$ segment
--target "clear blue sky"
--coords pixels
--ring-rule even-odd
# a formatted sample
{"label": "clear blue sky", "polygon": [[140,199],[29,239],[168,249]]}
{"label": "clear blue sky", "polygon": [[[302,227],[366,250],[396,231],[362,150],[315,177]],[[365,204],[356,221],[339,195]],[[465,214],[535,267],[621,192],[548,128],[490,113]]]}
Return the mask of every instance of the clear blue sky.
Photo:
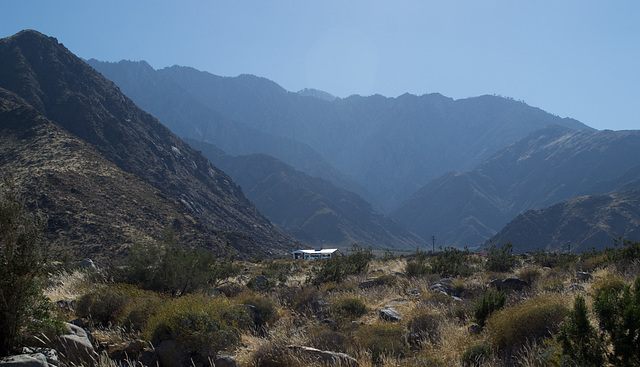
{"label": "clear blue sky", "polygon": [[215,1],[112,0],[102,1],[3,0],[0,18],[0,37],[6,37],[28,27],[55,37],[79,57],[108,61],[145,60],[155,68],[177,65],[190,66],[219,75],[230,76],[247,73],[269,78],[292,92],[306,87],[320,89],[339,96],[380,94],[395,97],[406,92],[418,95],[435,92],[458,99],[487,94],[496,94],[511,97],[563,117],[575,118],[597,129],[640,129],[640,1],[538,0],[401,1],[297,0]]}

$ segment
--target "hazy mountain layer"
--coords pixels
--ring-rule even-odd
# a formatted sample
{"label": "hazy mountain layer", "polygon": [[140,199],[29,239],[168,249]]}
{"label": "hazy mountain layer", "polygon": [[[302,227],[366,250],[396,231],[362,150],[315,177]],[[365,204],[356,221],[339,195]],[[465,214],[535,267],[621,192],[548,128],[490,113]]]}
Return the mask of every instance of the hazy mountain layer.
{"label": "hazy mountain layer", "polygon": [[[492,96],[455,100],[436,94],[417,96],[406,94],[393,99],[377,95],[368,97],[355,96],[333,100],[312,98],[285,90],[272,81],[249,75],[242,75],[234,78],[222,77],[190,68],[176,66],[159,70],[154,75],[148,68],[143,74],[136,72],[130,63],[122,62],[115,64],[92,62],[92,65],[118,84],[135,100],[152,99],[157,102],[148,104],[149,112],[161,116],[174,106],[155,90],[135,81],[151,76],[155,80],[170,79],[201,104],[262,133],[303,143],[320,153],[331,165],[355,180],[364,188],[348,187],[326,175],[314,173],[293,162],[291,155],[275,155],[256,146],[246,146],[242,154],[255,153],[268,153],[311,175],[320,176],[358,193],[385,211],[392,209],[422,186],[448,171],[471,169],[494,153],[534,131],[548,125],[558,125],[576,129],[589,129],[576,120],[560,118],[520,102]],[[238,154],[222,136],[202,130],[201,139],[215,144],[231,154]],[[194,122],[176,115],[173,126],[188,126]]]}
{"label": "hazy mountain layer", "polygon": [[24,31],[14,36],[0,40],[0,86],[16,93],[49,120],[92,146],[96,151],[121,169],[140,178],[167,196],[181,203],[181,207],[192,215],[200,225],[218,231],[225,231],[227,238],[238,238],[231,244],[245,252],[250,249],[254,254],[287,251],[297,246],[291,238],[284,235],[265,218],[259,212],[227,175],[215,167],[200,153],[195,151],[150,115],[139,108],[112,83],[70,52],[54,38],[47,37],[35,31]]}
{"label": "hazy mountain layer", "polygon": [[318,246],[338,246],[347,247],[353,243],[357,243],[362,246],[380,249],[389,248],[413,250],[417,247],[424,247],[424,241],[398,223],[374,211],[371,205],[355,194],[335,186],[329,181],[307,175],[272,157],[262,154],[232,157],[210,144],[187,140],[193,147],[202,151],[211,161],[230,175],[235,181],[243,187],[246,194],[267,217],[290,235],[301,241]]}
{"label": "hazy mountain layer", "polygon": [[422,237],[436,235],[442,245],[476,247],[492,236],[520,212],[531,209],[539,209],[580,195],[605,193],[618,190],[640,188],[640,131],[575,131],[558,127],[543,129],[504,149],[471,171],[449,173],[427,184],[401,205],[392,215]]}

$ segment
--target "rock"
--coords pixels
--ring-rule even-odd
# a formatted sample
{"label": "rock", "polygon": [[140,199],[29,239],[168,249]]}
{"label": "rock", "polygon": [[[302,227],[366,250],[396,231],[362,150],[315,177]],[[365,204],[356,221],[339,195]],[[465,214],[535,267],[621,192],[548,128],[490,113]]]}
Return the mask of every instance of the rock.
{"label": "rock", "polygon": [[502,279],[498,278],[493,280],[487,285],[490,287],[494,287],[500,291],[520,291],[529,286],[525,281],[516,278],[512,278]]}
{"label": "rock", "polygon": [[237,363],[234,358],[228,355],[224,354],[218,356],[218,357],[214,359],[214,366],[217,367],[238,367]]}
{"label": "rock", "polygon": [[41,353],[28,353],[30,354],[25,354],[9,356],[0,358],[0,366],[5,367],[49,367],[46,356]]}
{"label": "rock", "polygon": [[61,309],[62,310],[70,311],[74,311],[75,309],[75,300],[60,300],[55,303],[57,307]]}
{"label": "rock", "polygon": [[449,279],[441,279],[441,280],[433,284],[429,287],[429,292],[439,292],[445,295],[456,298],[456,299],[460,300],[461,295],[459,291],[453,289],[453,282]]}
{"label": "rock", "polygon": [[259,310],[256,307],[252,305],[239,305],[248,315],[252,321],[254,325],[254,326],[259,327],[263,326],[265,322],[264,321]]}
{"label": "rock", "polygon": [[174,340],[164,340],[155,348],[157,359],[160,366],[163,367],[181,366],[181,362],[187,352]]}
{"label": "rock", "polygon": [[590,274],[586,272],[577,272],[576,275],[576,277],[578,281],[582,281],[584,282],[593,280],[593,276]]}
{"label": "rock", "polygon": [[77,266],[83,269],[96,269],[96,266],[94,262],[90,259],[86,259],[82,261],[76,263]]}
{"label": "rock", "polygon": [[583,286],[579,284],[572,284],[567,287],[568,292],[569,291],[583,291],[585,290]]}
{"label": "rock", "polygon": [[412,289],[406,292],[407,295],[415,296],[419,296],[421,293],[422,292],[418,289]]}
{"label": "rock", "polygon": [[142,351],[146,348],[147,348],[147,342],[143,340],[138,339],[132,341],[122,350],[127,356],[131,357],[140,355]]}
{"label": "rock", "polygon": [[143,351],[138,361],[144,366],[155,367],[157,367],[159,363],[158,358],[156,352],[152,351]]}
{"label": "rock", "polygon": [[47,361],[50,366],[59,366],[60,364],[58,352],[52,348],[23,348],[22,354],[33,354],[38,353],[44,355]]}
{"label": "rock", "polygon": [[358,367],[359,365],[356,359],[344,353],[329,351],[325,351],[314,348],[303,346],[288,346],[289,349],[304,358],[314,359],[322,364],[352,367]]}
{"label": "rock", "polygon": [[366,289],[371,288],[377,285],[377,283],[375,279],[369,278],[370,279],[366,279],[358,284],[358,288],[362,289]]}
{"label": "rock", "polygon": [[267,277],[263,275],[259,275],[254,277],[250,280],[250,281],[248,285],[251,289],[252,288],[257,291],[264,291],[268,290],[270,286],[269,281]]}
{"label": "rock", "polygon": [[68,364],[71,363],[77,365],[94,365],[97,360],[98,356],[97,352],[95,351],[91,342],[87,336],[82,336],[71,334],[63,335],[57,338],[56,345],[56,349],[61,355],[64,362]]}
{"label": "rock", "polygon": [[71,324],[77,326],[81,328],[85,328],[87,326],[85,321],[81,318],[77,318],[69,322]]}
{"label": "rock", "polygon": [[379,311],[379,315],[381,319],[386,320],[384,321],[398,322],[402,320],[402,318],[398,312],[395,308],[384,308]]}
{"label": "rock", "polygon": [[475,324],[471,324],[468,329],[470,334],[475,335],[480,334],[482,330],[482,329],[479,325]]}

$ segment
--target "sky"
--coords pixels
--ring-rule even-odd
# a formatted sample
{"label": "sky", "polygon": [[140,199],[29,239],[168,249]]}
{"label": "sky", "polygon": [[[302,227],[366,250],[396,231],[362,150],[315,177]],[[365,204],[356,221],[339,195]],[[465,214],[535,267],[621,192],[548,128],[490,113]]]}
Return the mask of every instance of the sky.
{"label": "sky", "polygon": [[574,118],[596,129],[640,129],[640,0],[599,1],[583,0],[445,0],[387,1],[365,0],[259,0],[251,1],[229,0],[125,0],[93,1],[3,0],[0,16],[0,37],[6,37],[25,29],[34,29],[57,39],[79,57],[104,61],[144,60],[157,69],[174,65],[189,66],[221,76],[252,74],[270,79],[289,91],[314,88],[339,96],[380,94],[391,98],[408,92],[417,95],[437,93],[457,99],[493,94],[516,99],[562,117]]}

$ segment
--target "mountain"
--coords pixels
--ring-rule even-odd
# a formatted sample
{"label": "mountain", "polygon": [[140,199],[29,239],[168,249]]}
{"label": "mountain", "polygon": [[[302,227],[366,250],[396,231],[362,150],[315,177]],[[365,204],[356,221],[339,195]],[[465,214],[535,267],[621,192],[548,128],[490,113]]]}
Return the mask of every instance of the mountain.
{"label": "mountain", "polygon": [[[146,111],[150,112],[180,137],[193,139],[199,141],[210,142],[232,155],[242,155],[260,152],[273,156],[288,163],[294,167],[311,175],[325,178],[342,186],[362,192],[367,192],[354,181],[331,165],[316,151],[308,145],[286,137],[273,135],[248,126],[242,122],[228,117],[192,96],[190,91],[186,90],[171,77],[155,70],[146,62],[121,61],[117,63],[101,62],[91,58],[86,62],[114,82],[139,106]],[[309,95],[313,92],[300,92],[304,95]],[[318,91],[313,96],[320,96],[322,92]]]}
{"label": "mountain", "polygon": [[564,251],[579,252],[593,248],[600,250],[612,244],[612,239],[620,237],[634,241],[640,240],[640,190],[631,190],[610,194],[583,196],[559,203],[544,209],[527,211],[518,215],[490,240],[494,243],[502,244],[507,241],[512,241],[517,252],[534,251],[541,249],[552,251]]}
{"label": "mountain", "polygon": [[548,127],[535,132],[499,152],[471,171],[448,173],[424,186],[396,209],[392,217],[396,219],[421,236],[435,235],[441,243],[451,246],[478,246],[492,236],[519,213],[531,209],[540,209],[579,196],[640,188],[640,131],[576,131],[559,127]]}
{"label": "mountain", "polygon": [[[291,161],[292,156],[276,155],[261,149],[259,145],[249,146],[241,153],[227,148],[225,138],[201,129],[200,140],[212,143],[233,155],[259,153],[267,153],[310,175],[322,177],[359,194],[384,212],[389,212],[425,184],[449,171],[471,169],[501,149],[523,138],[528,134],[545,126],[556,125],[576,130],[590,128],[576,120],[558,117],[520,102],[496,96],[485,96],[456,100],[435,93],[419,96],[407,94],[392,99],[378,95],[365,97],[359,96],[331,99],[311,98],[303,94],[289,92],[270,80],[250,75],[241,75],[237,77],[222,77],[187,67],[175,66],[134,76],[129,63],[108,64],[90,61],[94,67],[122,87],[123,91],[135,100],[154,99],[158,103],[148,104],[149,112],[160,116],[174,106],[143,83],[132,82],[150,75],[159,80],[169,79],[199,103],[228,118],[265,134],[265,139],[272,137],[284,138],[306,145],[318,153],[329,165],[353,180],[359,185],[346,186],[325,174],[314,173]],[[172,123],[176,126],[186,126],[192,123],[189,119],[177,117]]]}
{"label": "mountain", "polygon": [[262,154],[257,154],[235,157],[227,154],[211,144],[187,140],[194,148],[202,151],[211,161],[226,172],[245,189],[245,193],[268,218],[290,235],[303,242],[318,246],[325,244],[333,246],[348,247],[353,243],[378,249],[414,249],[425,245],[424,240],[407,230],[400,224],[374,211],[371,205],[355,194],[340,188],[326,180],[308,175],[272,157]]}
{"label": "mountain", "polygon": [[[90,145],[97,153],[128,174],[137,177],[171,200],[179,203],[182,211],[194,218],[198,225],[220,234],[220,238],[210,241],[218,243],[228,240],[244,255],[254,255],[280,253],[293,249],[297,244],[266,219],[245,196],[231,178],[212,164],[200,153],[193,149],[150,115],[139,108],[112,83],[68,50],[54,38],[45,36],[35,31],[24,31],[0,41],[0,86],[16,94],[41,115],[76,138]],[[73,211],[73,203],[69,202],[69,210]]]}

